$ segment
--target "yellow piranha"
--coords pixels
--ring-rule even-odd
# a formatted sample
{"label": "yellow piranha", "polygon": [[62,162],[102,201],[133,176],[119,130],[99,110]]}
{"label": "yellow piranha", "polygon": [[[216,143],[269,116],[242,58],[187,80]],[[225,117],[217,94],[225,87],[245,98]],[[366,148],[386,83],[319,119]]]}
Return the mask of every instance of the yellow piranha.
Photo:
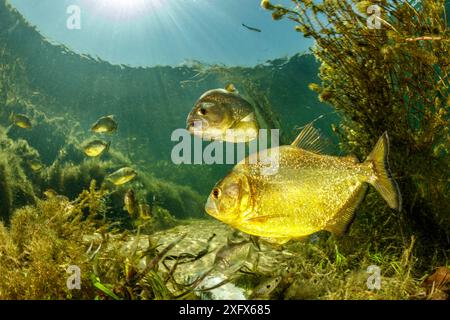
{"label": "yellow piranha", "polygon": [[114,116],[112,115],[108,115],[110,116],[106,116],[99,119],[92,125],[91,130],[92,132],[97,133],[113,133],[117,131],[118,125],[116,121],[114,120]]}
{"label": "yellow piranha", "polygon": [[86,144],[83,148],[83,152],[84,152],[86,156],[93,157],[97,157],[99,156],[108,150],[110,146],[110,142],[106,142],[101,140],[95,140]]}
{"label": "yellow piranha", "polygon": [[32,128],[32,124],[30,119],[25,115],[21,114],[15,114],[13,113],[10,118],[11,118],[11,121],[17,126],[23,129],[28,129]]}
{"label": "yellow piranha", "polygon": [[[248,234],[266,238],[267,241],[281,245],[292,239],[300,239],[321,230],[326,230],[339,235],[344,234],[353,220],[354,212],[364,197],[368,184],[372,184],[392,208],[401,210],[401,195],[397,185],[391,176],[388,163],[389,145],[388,134],[384,133],[365,162],[360,163],[353,156],[339,157],[321,154],[315,142],[320,141],[320,134],[309,124],[291,145],[277,147],[270,149],[268,154],[257,153],[249,156],[236,165],[229,174],[214,187],[207,201],[205,208],[208,214]],[[275,173],[262,170],[267,167],[267,155],[277,158],[277,169]]]}
{"label": "yellow piranha", "polygon": [[255,139],[258,135],[259,126],[254,109],[250,103],[240,96],[233,85],[229,84],[225,89],[216,89],[208,91],[201,96],[188,116],[187,121],[187,129],[192,135],[200,137],[205,140],[217,140],[237,143],[240,142],[247,142]]}
{"label": "yellow piranha", "polygon": [[144,202],[143,203],[139,203],[139,207],[138,211],[139,215],[139,218],[143,220],[148,220],[152,218],[152,210],[149,204],[148,204]]}
{"label": "yellow piranha", "polygon": [[107,180],[111,181],[114,185],[122,185],[132,180],[137,176],[137,172],[133,169],[128,167],[124,167],[107,176],[106,179]]}
{"label": "yellow piranha", "polygon": [[31,159],[33,160],[29,160],[28,163],[32,171],[37,172],[41,170],[44,166],[41,161],[40,161],[37,159]]}
{"label": "yellow piranha", "polygon": [[131,217],[134,217],[137,205],[135,193],[133,189],[130,189],[125,193],[124,198],[124,210],[125,210],[129,213]]}

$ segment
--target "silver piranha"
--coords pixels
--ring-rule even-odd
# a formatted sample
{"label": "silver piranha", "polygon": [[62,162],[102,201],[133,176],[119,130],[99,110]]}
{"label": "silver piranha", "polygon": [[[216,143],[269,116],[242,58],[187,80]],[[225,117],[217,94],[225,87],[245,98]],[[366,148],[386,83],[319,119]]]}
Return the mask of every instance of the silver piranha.
{"label": "silver piranha", "polygon": [[113,184],[118,185],[122,185],[132,180],[137,176],[137,172],[133,169],[128,167],[125,167],[118,170],[106,177],[106,179],[112,182]]}
{"label": "silver piranha", "polygon": [[101,118],[94,123],[91,128],[91,131],[95,133],[113,133],[117,131],[118,125],[116,121],[114,120],[114,116],[110,115]]}
{"label": "silver piranha", "polygon": [[208,91],[201,96],[190,113],[187,118],[187,129],[192,134],[206,140],[215,140],[238,143],[239,142],[247,142],[257,138],[260,126],[256,118],[256,114],[254,109],[250,103],[240,96],[233,85],[229,84],[226,89],[216,89]]}

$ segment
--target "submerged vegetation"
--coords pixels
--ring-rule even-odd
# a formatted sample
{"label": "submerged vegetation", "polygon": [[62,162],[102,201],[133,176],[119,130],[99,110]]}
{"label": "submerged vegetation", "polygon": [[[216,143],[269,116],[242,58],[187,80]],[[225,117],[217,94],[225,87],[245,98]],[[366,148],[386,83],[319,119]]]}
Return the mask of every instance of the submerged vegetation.
{"label": "submerged vegetation", "polygon": [[[267,299],[447,299],[448,285],[439,286],[427,277],[438,267],[448,266],[450,221],[449,192],[449,88],[450,42],[443,1],[420,1],[420,7],[411,7],[407,1],[376,2],[382,9],[381,29],[367,29],[367,8],[372,1],[296,1],[294,10],[264,0],[261,5],[272,11],[276,20],[286,17],[296,22],[296,30],[316,40],[314,53],[320,64],[310,55],[281,59],[254,68],[210,66],[195,62],[181,67],[132,68],[125,66],[113,66],[97,59],[81,57],[61,46],[51,45],[4,1],[0,3],[0,118],[0,299],[189,299],[211,298],[214,287],[232,283],[245,298]],[[241,234],[240,241],[251,241],[259,258],[255,265],[235,265],[231,275],[217,273],[213,258],[235,233],[231,228],[207,219],[192,220],[203,216],[206,194],[229,167],[175,166],[170,160],[170,132],[185,125],[185,115],[203,91],[233,83],[242,94],[257,106],[268,127],[281,128],[283,143],[289,143],[297,133],[294,129],[324,114],[328,114],[320,127],[331,136],[332,121],[342,150],[364,159],[384,131],[388,131],[391,141],[390,165],[403,195],[404,209],[400,214],[391,210],[375,192],[368,193],[348,234],[339,238],[322,231],[306,241],[293,241],[282,247],[274,247],[262,242],[255,243]],[[114,114],[119,126],[114,134],[105,138],[108,148],[95,158],[87,158],[82,149],[93,137],[88,128],[98,117]],[[136,169],[137,177],[123,186],[115,186],[105,178],[124,166]],[[371,291],[367,285],[369,266],[379,266],[382,287]],[[81,289],[68,289],[69,266],[77,266],[81,271]],[[26,129],[11,124],[11,113],[27,115],[32,128]],[[136,211],[124,209],[124,196],[133,189]],[[69,71],[74,85],[65,85]],[[267,284],[275,286],[269,290],[260,290]],[[14,41],[19,35],[28,41]]]}

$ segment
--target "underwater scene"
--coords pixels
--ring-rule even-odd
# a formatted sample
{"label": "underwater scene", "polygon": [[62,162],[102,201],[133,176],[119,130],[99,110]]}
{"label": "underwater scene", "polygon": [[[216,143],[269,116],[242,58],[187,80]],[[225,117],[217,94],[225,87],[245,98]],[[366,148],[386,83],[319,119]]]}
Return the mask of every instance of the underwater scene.
{"label": "underwater scene", "polygon": [[450,1],[440,0],[96,0],[0,0],[0,300],[448,300],[450,291],[450,125]]}

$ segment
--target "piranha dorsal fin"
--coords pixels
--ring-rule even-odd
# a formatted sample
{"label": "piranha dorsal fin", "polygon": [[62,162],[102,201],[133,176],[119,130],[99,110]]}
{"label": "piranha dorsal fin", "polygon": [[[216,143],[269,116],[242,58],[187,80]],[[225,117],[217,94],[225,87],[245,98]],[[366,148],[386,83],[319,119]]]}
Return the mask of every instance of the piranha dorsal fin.
{"label": "piranha dorsal fin", "polygon": [[348,200],[341,210],[336,214],[336,216],[324,229],[330,232],[339,236],[345,234],[348,230],[354,219],[355,215],[355,211],[364,198],[368,187],[366,183],[362,183],[354,192],[352,196]]}
{"label": "piranha dorsal fin", "polygon": [[238,94],[238,91],[232,83],[230,83],[226,85],[225,90],[228,92]]}
{"label": "piranha dorsal fin", "polygon": [[291,144],[291,146],[309,151],[319,154],[324,150],[325,146],[322,139],[320,132],[314,127],[312,122],[304,127],[297,137]]}
{"label": "piranha dorsal fin", "polygon": [[376,189],[386,201],[391,208],[401,211],[402,205],[402,200],[399,188],[396,182],[392,177],[388,161],[389,151],[389,138],[387,132],[384,132],[378,141],[370,155],[367,158],[366,163],[372,163],[375,177],[367,181],[373,185]]}

